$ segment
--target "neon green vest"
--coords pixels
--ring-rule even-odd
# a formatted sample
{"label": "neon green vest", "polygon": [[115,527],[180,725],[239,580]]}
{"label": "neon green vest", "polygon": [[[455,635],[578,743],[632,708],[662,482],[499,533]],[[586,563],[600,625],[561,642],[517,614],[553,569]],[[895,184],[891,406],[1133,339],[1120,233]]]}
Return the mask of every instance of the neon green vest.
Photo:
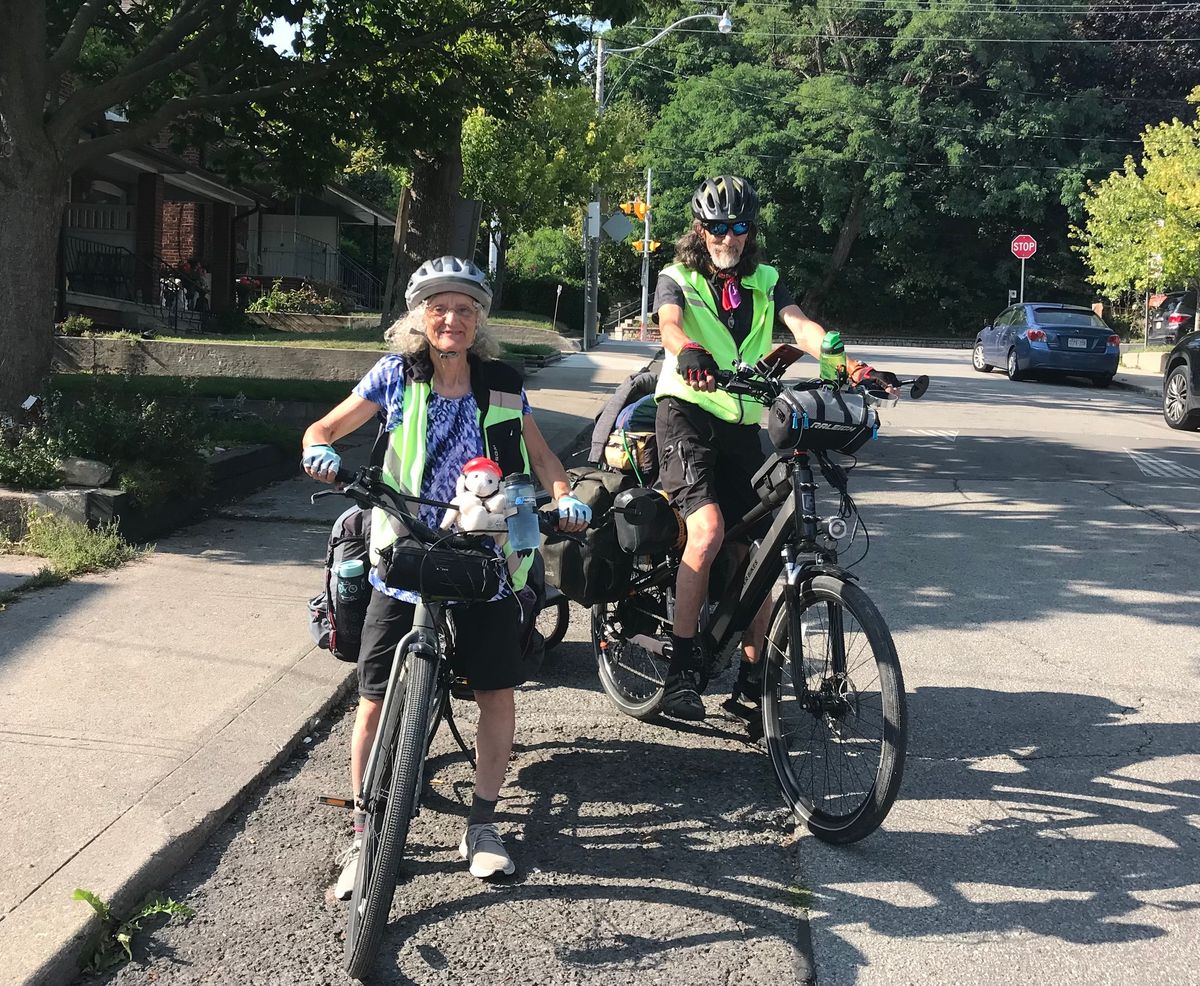
{"label": "neon green vest", "polygon": [[[737,358],[753,364],[771,350],[775,311],[773,291],[779,277],[776,268],[762,264],[740,282],[741,288],[750,292],[754,315],[750,331],[740,346],[735,346],[732,335],[718,316],[717,303],[705,276],[677,262],[661,271],[683,289],[682,328],[686,335],[708,351],[722,370],[732,369]],[[758,424],[763,412],[762,406],[750,398],[731,395],[719,390],[711,393],[692,390],[678,372],[677,356],[667,352],[664,359],[655,393],[657,400],[670,396],[695,404],[722,420],[734,423]]]}
{"label": "neon green vest", "polygon": [[[428,407],[431,388],[430,383],[410,380],[406,383],[403,401],[403,421],[390,435],[381,471],[382,480],[396,491],[420,495],[426,459],[426,439],[428,423]],[[529,472],[529,460],[521,431],[522,401],[521,394],[489,389],[488,409],[480,424],[486,455],[498,462],[506,474],[519,471]],[[373,512],[371,541],[369,551],[372,565],[378,564],[381,551],[409,533],[400,522],[376,507]],[[532,552],[523,558],[511,576],[513,587],[520,590],[525,584],[534,559]],[[516,438],[517,445],[507,442],[501,447],[502,438],[506,435],[509,439]],[[504,546],[506,558],[512,553],[507,541]],[[519,447],[519,461],[512,453]]]}

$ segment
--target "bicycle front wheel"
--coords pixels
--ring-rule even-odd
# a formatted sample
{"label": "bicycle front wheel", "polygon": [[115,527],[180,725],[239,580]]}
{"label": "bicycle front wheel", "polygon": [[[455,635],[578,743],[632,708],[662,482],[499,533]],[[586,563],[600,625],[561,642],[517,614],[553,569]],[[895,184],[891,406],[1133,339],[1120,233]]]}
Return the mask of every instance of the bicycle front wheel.
{"label": "bicycle front wheel", "polygon": [[354,891],[352,895],[345,949],[345,968],[353,978],[362,980],[371,968],[388,918],[411,819],[415,812],[428,740],[430,709],[435,687],[436,661],[411,651],[405,655],[403,706],[398,726],[378,740],[387,744],[381,751],[383,769],[376,772],[371,791],[363,791],[368,810]]}
{"label": "bicycle front wheel", "polygon": [[794,812],[820,840],[845,845],[863,839],[878,827],[893,805],[902,779],[907,733],[904,687],[897,655],[888,627],[872,602],[859,587],[838,577],[817,576],[798,589],[795,613],[786,594],[776,604],[765,644],[762,704],[763,726],[771,761],[782,792]]}

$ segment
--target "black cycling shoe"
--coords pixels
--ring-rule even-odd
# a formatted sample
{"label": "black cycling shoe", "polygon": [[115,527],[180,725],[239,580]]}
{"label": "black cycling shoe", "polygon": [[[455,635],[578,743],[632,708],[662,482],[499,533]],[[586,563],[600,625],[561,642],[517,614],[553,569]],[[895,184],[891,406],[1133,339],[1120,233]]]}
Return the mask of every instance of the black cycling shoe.
{"label": "black cycling shoe", "polygon": [[693,672],[684,672],[668,676],[664,688],[664,698],[660,710],[664,715],[681,720],[698,721],[705,719],[705,709],[700,697],[696,678]]}

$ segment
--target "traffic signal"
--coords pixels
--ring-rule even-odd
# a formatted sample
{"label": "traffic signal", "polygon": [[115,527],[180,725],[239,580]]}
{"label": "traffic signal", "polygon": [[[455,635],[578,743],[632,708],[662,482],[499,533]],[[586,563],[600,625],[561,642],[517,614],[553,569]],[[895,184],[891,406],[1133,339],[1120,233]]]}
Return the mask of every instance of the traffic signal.
{"label": "traffic signal", "polygon": [[639,198],[633,202],[633,212],[637,219],[644,221],[646,217],[648,210],[647,204]]}
{"label": "traffic signal", "polygon": [[[644,252],[645,246],[645,240],[639,239],[634,241],[632,245],[635,252],[640,253]],[[652,252],[659,248],[661,245],[660,241],[650,240],[649,243],[649,251]]]}
{"label": "traffic signal", "polygon": [[635,202],[623,202],[618,206],[624,214],[628,216],[634,212],[635,206]]}

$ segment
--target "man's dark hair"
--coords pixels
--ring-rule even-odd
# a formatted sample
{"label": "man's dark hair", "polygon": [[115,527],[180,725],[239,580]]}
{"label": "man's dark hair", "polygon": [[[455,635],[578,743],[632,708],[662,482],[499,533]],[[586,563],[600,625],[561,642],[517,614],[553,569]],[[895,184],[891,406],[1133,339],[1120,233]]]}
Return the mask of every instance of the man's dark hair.
{"label": "man's dark hair", "polygon": [[[707,276],[711,275],[716,269],[711,260],[710,254],[702,236],[693,225],[676,243],[674,260]],[[750,275],[755,271],[759,263],[759,253],[757,243],[757,225],[752,223],[740,259],[733,271],[739,279]]]}

